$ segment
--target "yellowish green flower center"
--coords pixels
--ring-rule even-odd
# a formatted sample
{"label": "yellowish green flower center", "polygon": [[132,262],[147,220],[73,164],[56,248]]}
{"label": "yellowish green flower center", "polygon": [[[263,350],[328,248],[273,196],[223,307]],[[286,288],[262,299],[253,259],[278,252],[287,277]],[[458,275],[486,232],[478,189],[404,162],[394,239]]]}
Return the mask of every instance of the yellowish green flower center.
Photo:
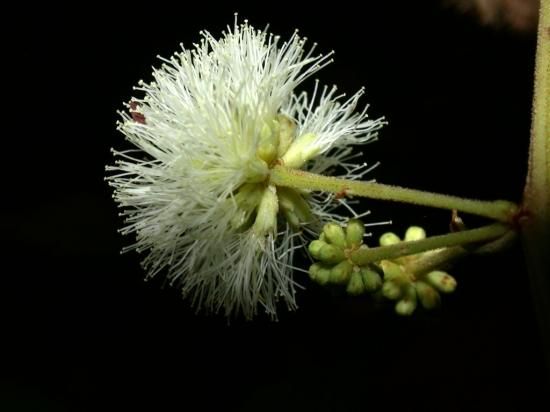
{"label": "yellowish green flower center", "polygon": [[308,133],[296,138],[296,125],[292,120],[283,115],[279,115],[275,118],[266,121],[261,129],[255,158],[246,165],[246,183],[239,187],[234,196],[239,211],[232,220],[233,227],[239,230],[246,230],[250,228],[260,237],[276,230],[279,213],[293,228],[298,228],[303,224],[311,221],[312,214],[308,203],[305,198],[306,193],[293,189],[282,187],[277,187],[269,183],[269,176],[271,168],[278,164],[283,164],[288,167],[298,168],[319,153],[310,147],[315,137],[312,133]]}

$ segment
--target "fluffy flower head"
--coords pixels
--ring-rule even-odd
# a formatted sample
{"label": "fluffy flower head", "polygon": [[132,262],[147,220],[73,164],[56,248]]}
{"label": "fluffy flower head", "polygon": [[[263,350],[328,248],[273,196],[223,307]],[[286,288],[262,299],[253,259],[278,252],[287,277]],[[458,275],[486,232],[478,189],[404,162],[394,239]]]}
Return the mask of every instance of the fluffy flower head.
{"label": "fluffy flower head", "polygon": [[353,113],[362,91],[345,101],[332,89],[315,86],[312,95],[293,93],[300,83],[330,62],[330,57],[314,54],[315,46],[306,49],[305,40],[295,34],[283,44],[278,37],[252,27],[245,22],[228,29],[219,41],[204,31],[199,44],[175,54],[153,73],[153,82],[138,84],[143,97],[132,99],[118,127],[135,149],[115,152],[118,161],[109,168],[109,180],[126,221],[123,234],[136,233],[137,242],[129,247],[146,253],[143,263],[150,277],[163,270],[198,307],[227,313],[242,312],[248,319],[255,314],[259,305],[274,317],[278,298],[282,298],[291,309],[295,307],[295,283],[292,276],[293,251],[302,245],[304,230],[333,217],[330,196],[306,193],[272,185],[269,180],[270,169],[276,164],[322,172],[337,165],[342,167],[347,178],[359,178],[365,173],[365,165],[353,165],[351,145],[364,143],[372,139],[382,122],[367,119],[366,111]]}

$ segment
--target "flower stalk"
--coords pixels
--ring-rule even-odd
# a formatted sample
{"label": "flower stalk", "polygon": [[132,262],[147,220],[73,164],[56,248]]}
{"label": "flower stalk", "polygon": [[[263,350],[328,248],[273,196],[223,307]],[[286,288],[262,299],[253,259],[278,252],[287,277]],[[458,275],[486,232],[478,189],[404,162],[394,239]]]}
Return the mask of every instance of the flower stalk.
{"label": "flower stalk", "polygon": [[356,250],[351,253],[350,258],[353,262],[359,265],[364,265],[384,259],[394,259],[403,256],[412,255],[431,250],[456,246],[487,242],[503,236],[511,230],[509,226],[501,223],[495,223],[483,227],[449,234],[434,236],[419,240],[401,242],[389,245],[373,248],[361,248]]}
{"label": "flower stalk", "polygon": [[434,193],[371,182],[354,181],[328,176],[324,176],[299,170],[288,168],[282,165],[278,165],[271,170],[270,183],[280,186],[308,190],[315,190],[369,198],[374,199],[408,203],[418,205],[459,211],[493,219],[505,223],[512,223],[514,218],[518,211],[518,207],[512,202],[504,200],[486,201],[462,198],[455,196]]}

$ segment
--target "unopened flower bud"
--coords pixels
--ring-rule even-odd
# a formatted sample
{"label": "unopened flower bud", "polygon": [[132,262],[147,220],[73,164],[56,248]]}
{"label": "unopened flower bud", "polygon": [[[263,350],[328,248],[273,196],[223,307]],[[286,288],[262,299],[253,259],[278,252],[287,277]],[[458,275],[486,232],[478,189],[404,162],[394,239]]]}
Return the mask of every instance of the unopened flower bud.
{"label": "unopened flower bud", "polygon": [[433,287],[426,283],[421,281],[417,281],[415,285],[417,295],[422,305],[426,309],[432,309],[438,306],[440,302],[440,295]]}
{"label": "unopened flower bud", "polygon": [[432,271],[426,275],[426,281],[433,286],[438,290],[445,293],[449,293],[453,292],[456,288],[457,284],[456,280],[451,276],[445,272],[441,271]]}
{"label": "unopened flower bud", "polygon": [[323,227],[323,232],[325,236],[329,243],[336,246],[340,248],[345,248],[345,240],[346,236],[341,226],[335,223],[328,223]]}
{"label": "unopened flower bud", "polygon": [[328,244],[324,244],[319,251],[319,260],[323,261],[324,263],[333,264],[339,263],[345,259],[345,255],[342,249],[335,246]]}
{"label": "unopened flower bud", "polygon": [[363,223],[359,220],[355,219],[351,219],[347,224],[346,233],[346,242],[349,247],[357,247],[361,245],[363,241],[363,237],[365,232],[365,228]]}
{"label": "unopened flower bud", "polygon": [[344,284],[348,282],[350,278],[353,269],[353,265],[347,260],[343,260],[332,268],[330,272],[330,279],[331,283],[340,284]]}
{"label": "unopened flower bud", "polygon": [[387,299],[394,300],[398,299],[401,297],[402,293],[401,287],[399,285],[392,281],[386,281],[383,285],[381,290],[382,290],[383,297],[384,295]]}
{"label": "unopened flower bud", "polygon": [[379,274],[376,272],[367,268],[363,268],[361,271],[362,280],[366,291],[373,292],[379,289],[382,285],[382,280]]}
{"label": "unopened flower bud", "polygon": [[388,260],[384,260],[380,262],[380,266],[384,273],[384,280],[394,280],[400,282],[406,281],[406,276],[401,266],[400,265]]}
{"label": "unopened flower bud", "polygon": [[416,308],[417,302],[415,287],[411,284],[405,288],[402,299],[398,301],[395,307],[395,310],[399,315],[408,316],[412,314]]}
{"label": "unopened flower bud", "polygon": [[318,263],[312,264],[309,269],[309,275],[312,280],[322,285],[327,284],[329,280],[331,269],[324,266],[324,265]]}
{"label": "unopened flower bud", "polygon": [[387,232],[382,235],[379,240],[379,244],[382,246],[387,246],[399,243],[401,240],[395,233],[391,232]]}
{"label": "unopened flower bud", "polygon": [[362,294],[365,290],[365,289],[361,274],[359,271],[353,271],[353,272],[350,279],[346,289],[347,293],[354,296]]}
{"label": "unopened flower bud", "polygon": [[309,244],[308,249],[310,253],[313,257],[314,258],[318,260],[321,260],[320,253],[321,248],[327,244],[325,241],[321,240],[314,240]]}
{"label": "unopened flower bud", "polygon": [[318,273],[322,266],[318,263],[315,263],[311,265],[308,272],[310,279],[315,280],[316,280]]}
{"label": "unopened flower bud", "polygon": [[414,241],[421,240],[426,238],[426,233],[424,229],[420,227],[416,226],[412,226],[407,229],[407,230],[405,234],[405,241]]}

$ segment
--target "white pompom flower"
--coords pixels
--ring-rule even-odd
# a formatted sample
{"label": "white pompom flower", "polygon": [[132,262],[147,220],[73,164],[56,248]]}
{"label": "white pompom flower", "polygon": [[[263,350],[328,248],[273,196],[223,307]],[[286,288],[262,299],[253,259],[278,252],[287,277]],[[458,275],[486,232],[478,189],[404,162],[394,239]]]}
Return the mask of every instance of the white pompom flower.
{"label": "white pompom flower", "polygon": [[230,315],[241,312],[247,319],[254,317],[259,307],[275,318],[277,302],[281,298],[293,310],[296,306],[292,263],[294,251],[304,246],[307,233],[327,220],[342,220],[334,211],[333,195],[302,192],[269,184],[270,169],[277,164],[322,173],[340,165],[344,177],[359,179],[367,171],[366,164],[354,164],[352,146],[370,141],[384,122],[380,119],[368,120],[365,110],[354,114],[362,90],[346,101],[332,89],[316,87],[312,95],[293,93],[298,85],[330,62],[330,56],[314,55],[315,46],[305,50],[306,41],[295,34],[282,45],[278,37],[254,28],[245,21],[228,29],[219,41],[204,31],[200,44],[175,54],[153,73],[154,80],[148,84],[141,82],[136,89],[143,92],[143,97],[132,99],[118,126],[135,149],[115,152],[116,164],[107,168],[114,195],[126,219],[122,234],[136,233],[137,242],[125,249],[134,249],[147,255],[142,262],[150,277],[161,271],[192,300],[196,308]]}

